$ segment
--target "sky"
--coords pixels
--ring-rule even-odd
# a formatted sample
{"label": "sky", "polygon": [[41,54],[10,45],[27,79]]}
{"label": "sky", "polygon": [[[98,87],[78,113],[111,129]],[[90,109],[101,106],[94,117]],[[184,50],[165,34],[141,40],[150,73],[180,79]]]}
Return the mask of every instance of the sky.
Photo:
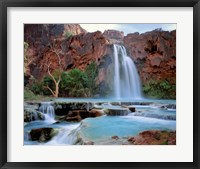
{"label": "sky", "polygon": [[132,33],[136,32],[143,33],[154,30],[160,28],[165,31],[171,31],[176,29],[176,24],[80,24],[82,28],[89,32],[101,31],[103,33],[105,30],[112,29],[120,31],[123,31],[126,36],[128,33]]}

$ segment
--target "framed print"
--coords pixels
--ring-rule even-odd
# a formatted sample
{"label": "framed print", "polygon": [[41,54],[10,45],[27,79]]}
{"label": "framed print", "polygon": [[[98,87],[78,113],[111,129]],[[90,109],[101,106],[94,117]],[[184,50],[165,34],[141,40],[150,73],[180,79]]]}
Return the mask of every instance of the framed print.
{"label": "framed print", "polygon": [[156,168],[199,168],[199,97],[199,69],[199,1],[147,1],[96,1],[98,2],[73,0],[61,1],[20,1],[1,1],[1,75],[1,132],[1,168],[89,168]]}

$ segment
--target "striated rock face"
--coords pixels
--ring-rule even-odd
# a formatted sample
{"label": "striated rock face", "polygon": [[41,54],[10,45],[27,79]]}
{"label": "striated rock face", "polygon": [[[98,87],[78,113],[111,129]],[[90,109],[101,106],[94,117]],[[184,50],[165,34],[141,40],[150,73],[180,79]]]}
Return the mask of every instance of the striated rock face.
{"label": "striated rock face", "polygon": [[56,55],[55,50],[58,52],[61,59],[62,65],[64,70],[68,70],[73,68],[77,68],[82,70],[93,61],[97,63],[100,62],[101,58],[106,54],[108,42],[101,32],[97,31],[98,32],[88,33],[77,24],[70,24],[62,25],[64,24],[48,25],[42,25],[36,24],[32,25],[30,24],[24,26],[24,41],[29,44],[26,54],[29,64],[26,72],[26,76],[31,75],[38,79],[42,78],[47,72],[47,64],[51,63],[50,70],[55,70],[58,66],[58,58]]}
{"label": "striated rock face", "polygon": [[171,83],[175,83],[176,75],[176,31],[172,31],[172,32],[156,30],[154,31],[149,32],[142,34],[137,33],[129,34],[124,37],[124,44],[129,53],[129,54],[133,59],[136,64],[137,67],[143,84],[153,79],[154,80],[163,80],[163,79],[167,80]]}
{"label": "striated rock face", "polygon": [[80,69],[84,71],[85,67],[94,61],[97,63],[100,61],[101,57],[105,55],[106,53],[106,40],[103,36],[101,32],[97,31],[97,32],[90,33],[73,36],[68,39],[67,39],[61,44],[62,50],[64,54],[65,62],[65,67],[66,69],[75,68],[75,67]]}
{"label": "striated rock face", "polygon": [[87,31],[82,28],[79,24],[64,24],[64,33],[68,32],[72,34],[72,35],[76,35],[84,33],[87,33]]}
{"label": "striated rock face", "polygon": [[104,30],[103,36],[107,38],[108,40],[109,38],[109,43],[112,44],[122,44],[123,42],[124,34],[125,33],[120,31],[114,30],[106,30],[105,32]]}

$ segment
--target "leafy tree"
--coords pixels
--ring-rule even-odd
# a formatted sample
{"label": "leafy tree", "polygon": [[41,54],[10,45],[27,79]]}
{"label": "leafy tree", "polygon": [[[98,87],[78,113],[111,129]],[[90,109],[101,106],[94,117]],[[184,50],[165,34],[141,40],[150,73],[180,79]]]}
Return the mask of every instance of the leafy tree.
{"label": "leafy tree", "polygon": [[85,72],[85,73],[87,77],[86,79],[86,83],[90,93],[89,94],[90,96],[94,96],[97,89],[96,82],[96,78],[98,74],[98,68],[96,63],[94,62],[91,63],[91,64],[86,67]]}
{"label": "leafy tree", "polygon": [[[53,90],[55,90],[55,86],[53,81],[51,77],[49,76],[45,76],[42,81],[43,88],[43,92],[44,95],[51,95],[51,93],[47,88],[43,86],[48,86]],[[48,90],[44,90],[45,89],[46,89]]]}
{"label": "leafy tree", "polygon": [[76,68],[74,69],[72,69],[69,73],[68,71],[67,78],[66,77],[65,81],[67,85],[66,84],[66,89],[69,93],[70,97],[87,97],[88,95],[88,90],[86,85],[86,81],[87,75],[86,77],[85,73],[80,70]]}

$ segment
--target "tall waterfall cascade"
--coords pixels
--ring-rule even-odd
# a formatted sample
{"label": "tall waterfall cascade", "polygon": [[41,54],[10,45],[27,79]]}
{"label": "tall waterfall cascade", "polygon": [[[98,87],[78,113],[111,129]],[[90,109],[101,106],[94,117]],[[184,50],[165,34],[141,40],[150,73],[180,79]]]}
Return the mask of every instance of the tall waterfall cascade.
{"label": "tall waterfall cascade", "polygon": [[113,54],[114,56],[114,94],[115,98],[119,99],[123,98],[130,99],[138,99],[142,98],[141,90],[140,79],[135,65],[131,58],[128,56],[126,50],[124,46],[122,46],[114,44],[113,46],[114,50]]}
{"label": "tall waterfall cascade", "polygon": [[54,121],[55,117],[55,113],[54,108],[51,104],[51,102],[42,102],[40,108],[39,106],[39,111],[43,113],[45,116],[45,120],[52,121]]}

